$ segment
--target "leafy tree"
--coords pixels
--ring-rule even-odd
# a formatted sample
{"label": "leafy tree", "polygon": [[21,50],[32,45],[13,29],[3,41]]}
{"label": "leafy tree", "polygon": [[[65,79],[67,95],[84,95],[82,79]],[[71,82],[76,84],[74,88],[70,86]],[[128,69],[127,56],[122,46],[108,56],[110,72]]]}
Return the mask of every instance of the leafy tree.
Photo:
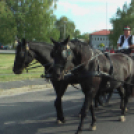
{"label": "leafy tree", "polygon": [[100,43],[99,46],[99,47],[104,48],[105,46],[105,44],[104,43]]}
{"label": "leafy tree", "polygon": [[55,25],[58,30],[59,28],[60,34],[60,38],[58,39],[62,40],[68,36],[69,34],[71,39],[72,37],[73,39],[74,35],[75,25],[73,21],[71,21],[66,17],[64,16],[62,17],[58,20],[55,22]]}
{"label": "leafy tree", "polygon": [[89,37],[89,33],[84,33],[82,34],[77,36],[78,39],[84,39],[85,41],[85,42],[89,43],[89,39],[90,41]]}
{"label": "leafy tree", "polygon": [[125,3],[123,6],[122,10],[119,8],[117,9],[115,17],[113,17],[110,21],[113,26],[113,28],[109,36],[110,41],[114,48],[116,48],[117,44],[117,41],[120,35],[123,34],[123,28],[125,25],[129,25],[130,26],[132,30],[132,34],[134,34],[134,29],[133,31],[134,27],[133,23],[134,19],[134,14],[133,16],[134,12],[134,8],[133,10],[134,6],[134,0],[132,0],[130,6],[129,6]]}
{"label": "leafy tree", "polygon": [[15,26],[15,19],[12,13],[8,7],[7,6],[5,2],[4,1],[0,1],[0,42],[4,44],[10,43],[13,42],[14,38],[16,34],[17,30]]}
{"label": "leafy tree", "polygon": [[75,29],[74,34],[74,38],[76,38],[82,33],[77,29]]}
{"label": "leafy tree", "polygon": [[[2,28],[0,32],[2,33],[4,33],[5,30],[7,32],[8,37],[10,34],[11,38],[9,37],[6,39],[7,37],[4,36],[5,34],[3,34],[3,42],[4,41],[9,42],[13,42],[11,41],[15,40],[15,34],[20,39],[24,37],[28,40],[30,40],[45,41],[50,42],[50,36],[52,36],[57,39],[59,38],[59,33],[58,29],[53,29],[54,27],[54,21],[56,21],[56,16],[54,16],[53,12],[56,8],[56,4],[57,0],[0,0],[0,7],[1,7],[0,11],[2,12],[0,15],[0,19],[4,21],[0,21],[0,25],[5,24],[7,24],[7,26]],[[9,29],[9,30],[7,29],[8,27]],[[12,31],[12,35],[11,33]]]}

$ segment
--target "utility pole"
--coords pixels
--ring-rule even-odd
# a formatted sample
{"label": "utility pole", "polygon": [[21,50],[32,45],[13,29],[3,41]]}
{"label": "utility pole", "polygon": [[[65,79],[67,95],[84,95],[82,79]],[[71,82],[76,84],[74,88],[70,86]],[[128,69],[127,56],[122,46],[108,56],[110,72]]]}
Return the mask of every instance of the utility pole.
{"label": "utility pole", "polygon": [[65,40],[66,36],[66,25],[67,21],[64,21],[64,36],[63,36]]}
{"label": "utility pole", "polygon": [[108,37],[107,34],[107,1],[106,3],[106,46],[104,47],[109,47],[107,44]]}

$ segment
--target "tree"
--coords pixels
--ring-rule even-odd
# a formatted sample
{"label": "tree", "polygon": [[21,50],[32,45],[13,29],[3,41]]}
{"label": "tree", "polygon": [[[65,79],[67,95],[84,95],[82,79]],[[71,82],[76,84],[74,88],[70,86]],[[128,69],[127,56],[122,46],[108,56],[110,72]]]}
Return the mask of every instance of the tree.
{"label": "tree", "polygon": [[105,46],[105,44],[104,43],[100,43],[99,46],[99,47],[104,48]]}
{"label": "tree", "polygon": [[58,30],[59,28],[60,33],[60,37],[59,40],[64,40],[62,39],[66,38],[69,34],[71,39],[72,37],[73,39],[74,35],[75,25],[73,21],[70,20],[66,17],[64,16],[62,17],[58,20],[56,21],[55,25]]}
{"label": "tree", "polygon": [[[1,34],[2,33],[5,31],[7,31],[7,35],[12,35],[12,40],[15,40],[15,34],[20,39],[24,37],[28,40],[30,40],[45,41],[50,42],[50,36],[53,35],[54,37],[54,38],[58,39],[59,32],[58,29],[53,30],[54,26],[54,21],[56,21],[56,17],[53,13],[53,12],[56,8],[56,4],[57,0],[0,0],[0,4],[2,12],[3,17],[3,18],[1,16],[0,17],[3,21],[4,22],[0,21],[0,25],[1,25],[6,22],[7,22],[7,26],[1,30]],[[9,15],[10,13],[10,20],[9,17],[5,20],[4,18],[6,18],[7,14],[7,13],[4,12],[3,5],[4,5],[7,9]],[[4,42],[6,40],[5,35],[3,38]],[[6,30],[6,27],[9,27],[9,30]],[[56,34],[52,34],[53,31]],[[12,31],[12,34],[9,33]],[[10,37],[9,40],[11,40]],[[8,39],[7,42],[9,42]]]}
{"label": "tree", "polygon": [[0,43],[1,43],[5,44],[10,43],[14,41],[14,38],[16,34],[17,30],[15,26],[15,19],[12,13],[4,1],[0,1]]}
{"label": "tree", "polygon": [[113,26],[113,28],[109,36],[110,41],[115,49],[116,45],[117,47],[117,41],[120,35],[123,34],[123,28],[125,25],[129,25],[130,26],[132,30],[132,34],[134,34],[134,30],[133,32],[134,27],[133,23],[134,19],[134,14],[133,16],[134,12],[134,8],[133,10],[134,6],[134,0],[132,0],[130,6],[129,6],[125,3],[123,6],[122,10],[119,8],[117,9],[115,17],[113,17],[110,21]]}
{"label": "tree", "polygon": [[89,39],[90,41],[89,37],[89,33],[84,33],[82,34],[77,36],[78,39],[84,39],[85,42],[89,43]]}
{"label": "tree", "polygon": [[74,34],[74,38],[76,38],[82,33],[77,29],[75,29]]}

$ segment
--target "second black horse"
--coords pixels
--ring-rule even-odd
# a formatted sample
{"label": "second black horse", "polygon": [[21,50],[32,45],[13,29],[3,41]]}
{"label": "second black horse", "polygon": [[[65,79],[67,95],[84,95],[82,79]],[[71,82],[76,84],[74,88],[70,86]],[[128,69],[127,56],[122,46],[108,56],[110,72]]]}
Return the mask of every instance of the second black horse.
{"label": "second black horse", "polygon": [[[89,107],[91,112],[92,118],[92,125],[91,123],[92,130],[96,130],[96,119],[93,104],[93,100],[98,93],[102,93],[104,91],[110,92],[117,88],[124,87],[125,90],[124,103],[121,113],[121,120],[124,121],[125,119],[125,110],[128,102],[128,98],[130,97],[133,86],[134,80],[134,62],[131,58],[124,54],[110,54],[110,58],[112,62],[113,68],[112,74],[110,70],[111,65],[108,58],[98,50],[96,50],[92,49],[89,45],[78,40],[75,40],[69,41],[69,37],[62,42],[58,42],[52,39],[51,39],[54,45],[51,55],[54,60],[53,75],[54,78],[60,81],[64,79],[64,73],[67,68],[65,67],[69,67],[69,64],[74,64],[74,69],[72,70],[67,70],[70,71],[80,79],[79,83],[85,96],[85,98],[81,114],[81,118],[80,123],[78,129],[76,133],[77,134],[82,131],[82,127],[85,116],[86,116],[89,109]],[[109,88],[107,85],[109,82]],[[111,75],[109,75],[109,71],[110,73]]]}

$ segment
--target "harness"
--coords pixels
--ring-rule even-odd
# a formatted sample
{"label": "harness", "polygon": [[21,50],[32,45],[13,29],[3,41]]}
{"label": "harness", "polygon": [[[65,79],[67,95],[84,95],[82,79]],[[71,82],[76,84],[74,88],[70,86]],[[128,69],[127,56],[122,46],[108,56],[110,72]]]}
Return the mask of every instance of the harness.
{"label": "harness", "polygon": [[109,61],[110,63],[109,75],[113,75],[113,64],[110,58],[109,53],[104,53],[104,54]]}
{"label": "harness", "polygon": [[[127,84],[133,86],[134,86],[134,84],[128,83],[124,81],[118,80],[114,78],[113,77],[113,65],[112,60],[111,60],[108,52],[104,52],[103,54],[102,52],[98,53],[98,54],[94,56],[92,52],[92,56],[90,60],[89,58],[89,60],[80,64],[72,69],[68,70],[70,72],[73,74],[78,76],[78,78],[85,79],[91,77],[103,77],[107,78],[108,82],[110,80],[120,82],[123,84]],[[84,66],[86,62],[89,62],[87,63],[92,62],[90,61],[97,59],[95,60],[99,60],[97,57],[101,55],[102,55],[104,54],[109,61],[110,63],[109,73],[105,73],[105,72],[99,70],[99,64],[98,65],[98,70],[97,70],[90,72],[86,73],[88,72],[81,74],[76,73],[76,70],[83,66],[83,64]],[[62,67],[64,66],[58,65],[56,66]],[[99,61],[97,62],[99,63]]]}
{"label": "harness", "polygon": [[[40,67],[45,67],[50,66],[48,70],[46,71],[45,69],[45,78],[50,78],[50,74],[48,74],[48,72],[52,66],[53,63],[49,63],[45,64],[32,67],[31,66],[39,62],[37,61],[35,61],[35,62],[28,65],[28,67],[26,67],[25,63],[26,65],[26,59],[28,56],[28,52],[32,57],[34,60],[34,57],[31,51],[30,50],[29,44],[27,42],[25,49],[25,51],[22,51],[24,50],[22,45],[21,47],[21,54],[23,54],[24,58],[24,60],[23,65],[27,73],[28,73],[28,69],[29,70]],[[42,77],[44,77],[43,74]]]}

